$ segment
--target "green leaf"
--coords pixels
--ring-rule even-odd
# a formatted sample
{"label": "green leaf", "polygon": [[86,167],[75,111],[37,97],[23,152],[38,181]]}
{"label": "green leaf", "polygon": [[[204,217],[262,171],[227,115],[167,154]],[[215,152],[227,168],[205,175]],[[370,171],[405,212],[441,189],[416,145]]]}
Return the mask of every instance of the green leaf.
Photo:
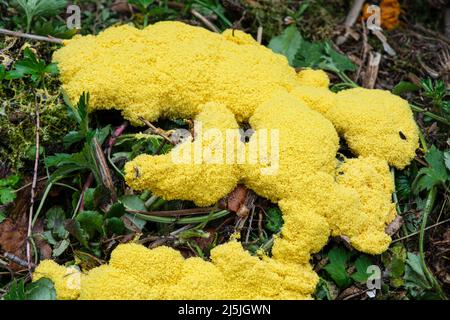
{"label": "green leaf", "polygon": [[411,191],[411,184],[409,180],[408,176],[405,175],[401,173],[400,173],[395,176],[395,182],[397,195],[402,199],[408,199],[410,195]]}
{"label": "green leaf", "polygon": [[272,232],[275,233],[279,232],[283,224],[282,214],[280,209],[278,207],[274,207],[272,208],[268,208],[266,211],[266,220],[265,227]]}
{"label": "green leaf", "polygon": [[405,288],[410,292],[412,296],[416,297],[420,296],[423,292],[432,288],[432,286],[429,282],[422,268],[420,256],[408,251],[407,256],[404,280],[405,278]]}
{"label": "green leaf", "polygon": [[355,71],[356,69],[356,65],[345,55],[339,53],[335,50],[332,47],[329,41],[325,42],[324,47],[325,53],[330,57],[329,61],[327,58],[328,64],[333,67],[329,67],[331,71],[336,70],[336,72]]}
{"label": "green leaf", "polygon": [[23,279],[22,281],[22,279],[18,281],[14,279],[11,284],[8,293],[2,298],[5,300],[26,300],[25,284]]}
{"label": "green leaf", "polygon": [[85,247],[89,249],[90,249],[90,247],[88,241],[88,235],[85,230],[82,229],[80,224],[77,220],[73,219],[70,219],[65,221],[64,225],[66,229],[73,236]]}
{"label": "green leaf", "polygon": [[6,188],[0,189],[0,204],[5,205],[10,203],[14,201],[16,197],[16,194],[13,189],[8,187],[9,188]]}
{"label": "green leaf", "polygon": [[3,187],[15,187],[20,180],[20,176],[18,175],[12,175],[7,178],[0,179],[0,188]]}
{"label": "green leaf", "polygon": [[401,81],[392,89],[392,93],[399,96],[404,93],[409,92],[416,91],[420,89],[420,86],[417,85],[411,82],[405,81]]}
{"label": "green leaf", "polygon": [[63,137],[63,143],[65,148],[68,148],[74,144],[81,141],[85,138],[83,134],[81,132],[77,131],[71,131]]}
{"label": "green leaf", "polygon": [[101,233],[102,233],[103,229],[102,230],[103,222],[103,216],[99,213],[96,211],[81,211],[83,212],[79,213],[76,219],[80,224],[81,228],[88,234],[89,238],[90,239],[94,238],[96,232]]}
{"label": "green leaf", "polygon": [[138,195],[125,195],[121,197],[120,197],[119,201],[124,205],[124,207],[130,210],[137,211],[147,211],[147,208],[145,207],[145,203],[144,201],[140,199]]}
{"label": "green leaf", "polygon": [[46,216],[47,228],[52,231],[53,234],[57,236],[57,238],[62,239],[66,238],[68,235],[68,231],[65,229],[64,224],[66,218],[64,210],[60,207],[56,206],[51,208],[46,212]]}
{"label": "green leaf", "polygon": [[53,249],[53,257],[57,257],[59,256],[66,251],[67,248],[69,247],[70,243],[67,239],[63,239],[65,240],[62,240],[55,245]]}
{"label": "green leaf", "polygon": [[444,154],[438,149],[433,145],[429,150],[425,157],[429,166],[425,168],[421,168],[418,173],[413,183],[412,188],[415,194],[416,194],[423,190],[430,190],[434,186],[442,184],[444,185],[450,178],[444,160]]}
{"label": "green leaf", "polygon": [[125,226],[123,222],[120,218],[114,217],[113,217],[106,220],[106,224],[105,226],[108,233],[117,235],[121,235],[125,233]]}
{"label": "green leaf", "polygon": [[343,248],[339,247],[333,247],[328,253],[328,257],[330,261],[324,268],[330,276],[335,282],[339,287],[346,287],[350,285],[352,281],[346,270],[347,265],[347,261],[348,261],[351,255],[348,251]]}
{"label": "green leaf", "polygon": [[41,279],[31,283],[27,286],[27,300],[56,300],[56,291],[54,287],[53,282],[49,279],[45,278],[41,278]]}
{"label": "green leaf", "polygon": [[351,276],[351,278],[357,282],[361,283],[366,282],[370,274],[367,273],[367,268],[373,264],[371,260],[368,256],[363,255],[359,257],[358,257],[355,263],[356,272],[354,272]]}
{"label": "green leaf", "polygon": [[40,16],[44,17],[48,17],[56,14],[67,5],[67,0],[15,0],[22,9],[30,19],[30,20],[34,17]]}
{"label": "green leaf", "polygon": [[118,202],[113,204],[105,215],[105,218],[112,218],[114,217],[119,218],[125,214],[125,207],[123,204],[123,203]]}
{"label": "green leaf", "polygon": [[91,210],[93,210],[95,207],[95,196],[96,188],[87,188],[84,193],[84,209],[88,211]]}
{"label": "green leaf", "polygon": [[6,214],[2,211],[0,211],[0,223],[2,223],[6,218]]}
{"label": "green leaf", "polygon": [[303,40],[295,24],[293,24],[286,28],[281,35],[274,38],[269,42],[268,47],[273,51],[280,54],[284,55],[288,60],[289,64],[292,65],[296,54]]}
{"label": "green leaf", "polygon": [[57,166],[64,161],[68,161],[72,156],[71,154],[63,153],[56,153],[55,155],[51,156],[47,156],[44,161],[44,162],[47,167],[52,167]]}
{"label": "green leaf", "polygon": [[52,75],[57,75],[59,72],[58,66],[56,64],[52,63],[48,64],[44,69],[44,73],[45,72]]}
{"label": "green leaf", "polygon": [[323,69],[338,73],[339,72],[352,71],[356,70],[355,64],[346,56],[341,54],[334,50],[329,41],[312,43],[304,40],[301,45],[296,54],[293,63],[293,67],[307,67],[317,69]]}
{"label": "green leaf", "polygon": [[7,181],[10,187],[15,187],[20,180],[20,176],[18,175],[12,175],[7,178]]}
{"label": "green leaf", "polygon": [[2,64],[0,64],[0,82],[5,78],[6,74],[6,70],[4,65]]}
{"label": "green leaf", "polygon": [[449,170],[450,172],[450,150],[444,152],[444,159],[445,165],[448,171]]}

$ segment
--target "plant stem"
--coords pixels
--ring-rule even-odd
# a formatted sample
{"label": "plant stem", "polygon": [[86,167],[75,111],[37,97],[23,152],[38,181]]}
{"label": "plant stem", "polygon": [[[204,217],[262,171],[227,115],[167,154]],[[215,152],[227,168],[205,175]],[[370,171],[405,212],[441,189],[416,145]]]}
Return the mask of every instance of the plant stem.
{"label": "plant stem", "polygon": [[436,197],[437,191],[437,187],[433,186],[429,192],[427,198],[425,206],[423,213],[422,220],[419,237],[419,253],[421,261],[421,264],[426,276],[436,291],[441,297],[441,298],[446,300],[446,297],[443,291],[438,282],[426,265],[424,250],[424,238],[425,230],[429,214],[432,210]]}
{"label": "plant stem", "polygon": [[450,126],[450,121],[445,118],[435,114],[415,105],[411,104],[409,104],[411,109],[414,111],[423,113],[423,114],[448,126]]}
{"label": "plant stem", "polygon": [[229,214],[230,212],[226,210],[222,210],[205,216],[191,217],[181,218],[171,217],[167,217],[153,216],[141,214],[131,211],[128,212],[135,215],[143,220],[148,221],[163,223],[187,224],[206,222],[221,218]]}
{"label": "plant stem", "polygon": [[355,88],[359,87],[356,83],[349,78],[344,72],[340,71],[336,72],[336,73],[341,79],[345,83],[349,85],[350,87]]}
{"label": "plant stem", "polygon": [[49,183],[46,188],[44,192],[43,196],[40,202],[37,210],[35,214],[32,223],[32,225],[33,227],[41,211],[46,198],[47,198],[48,194],[50,190],[53,185],[53,183]]}

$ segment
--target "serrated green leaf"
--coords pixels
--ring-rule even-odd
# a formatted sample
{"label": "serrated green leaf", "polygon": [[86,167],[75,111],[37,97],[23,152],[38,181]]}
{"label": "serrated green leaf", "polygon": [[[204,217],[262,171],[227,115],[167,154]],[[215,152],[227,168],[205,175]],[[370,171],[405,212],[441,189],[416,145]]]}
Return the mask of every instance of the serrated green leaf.
{"label": "serrated green leaf", "polygon": [[82,229],[85,230],[89,237],[89,239],[91,239],[95,236],[96,232],[101,233],[102,233],[103,229],[102,228],[104,219],[102,215],[96,211],[81,211],[75,219],[79,222]]}
{"label": "serrated green leaf", "polygon": [[416,194],[423,190],[429,190],[433,187],[437,185],[444,184],[450,179],[444,160],[444,154],[438,149],[433,145],[429,150],[425,157],[429,166],[425,168],[421,168],[418,173],[413,183],[413,190]]}
{"label": "serrated green leaf", "polygon": [[280,54],[284,55],[288,60],[289,64],[292,65],[296,54],[303,40],[295,24],[293,24],[286,28],[281,35],[274,38],[269,42],[268,47],[273,51]]}
{"label": "serrated green leaf", "polygon": [[350,285],[352,281],[346,270],[347,265],[347,261],[348,261],[351,255],[348,251],[343,248],[339,247],[334,247],[329,251],[327,255],[330,261],[324,268],[330,276],[335,282],[339,287],[346,287]]}
{"label": "serrated green leaf", "polygon": [[359,257],[358,257],[355,263],[356,272],[354,272],[351,276],[351,278],[357,282],[358,282],[362,283],[367,281],[368,277],[371,275],[367,273],[367,271],[368,267],[372,265],[372,260],[367,256],[363,255]]}
{"label": "serrated green leaf", "polygon": [[329,41],[319,42],[313,43],[303,40],[295,56],[293,63],[293,67],[307,67],[315,69],[321,69],[331,71],[335,73],[349,71],[356,71],[356,65],[346,56],[337,52],[337,51],[333,49]]}

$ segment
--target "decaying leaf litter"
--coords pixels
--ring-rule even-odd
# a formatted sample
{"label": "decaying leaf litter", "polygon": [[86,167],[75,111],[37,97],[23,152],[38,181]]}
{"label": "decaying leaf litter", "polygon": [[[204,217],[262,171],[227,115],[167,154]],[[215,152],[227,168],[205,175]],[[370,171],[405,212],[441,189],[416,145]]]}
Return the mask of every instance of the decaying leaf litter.
{"label": "decaying leaf litter", "polygon": [[[420,277],[420,265],[414,264],[416,262],[420,262],[421,260],[412,255],[417,251],[417,242],[414,237],[415,232],[419,229],[420,219],[423,213],[422,207],[426,205],[425,199],[427,199],[427,192],[428,190],[432,191],[435,187],[438,193],[438,204],[433,206],[430,210],[434,208],[436,216],[434,217],[436,222],[440,223],[444,221],[444,223],[440,224],[432,229],[430,230],[439,230],[441,228],[445,227],[445,219],[446,213],[448,210],[447,206],[446,195],[442,196],[442,183],[445,186],[447,180],[446,176],[445,167],[442,166],[442,163],[446,164],[447,155],[445,152],[446,142],[445,144],[446,135],[445,122],[442,121],[445,116],[446,107],[445,98],[445,82],[448,78],[448,69],[438,67],[446,64],[441,61],[442,60],[440,51],[438,62],[428,61],[426,60],[425,65],[421,56],[420,59],[422,60],[416,59],[419,61],[413,60],[412,64],[416,65],[418,66],[409,66],[406,68],[399,68],[401,69],[398,73],[394,72],[395,75],[399,73],[403,76],[397,76],[406,82],[407,80],[412,84],[406,84],[404,83],[400,84],[396,87],[397,91],[408,97],[413,97],[409,101],[413,99],[413,103],[420,108],[426,107],[429,112],[433,112],[430,115],[435,117],[430,119],[425,113],[417,113],[419,117],[418,120],[420,125],[423,129],[424,137],[423,139],[428,141],[429,152],[430,156],[425,158],[423,154],[419,153],[416,162],[411,166],[416,168],[410,168],[405,172],[396,172],[397,188],[397,196],[400,202],[399,201],[400,210],[404,211],[405,224],[401,228],[399,232],[399,239],[406,237],[407,238],[397,242],[394,244],[402,243],[406,243],[407,247],[408,251],[404,258],[403,254],[400,258],[400,265],[404,264],[402,268],[406,270],[401,274],[400,278],[403,279],[403,284],[398,286],[394,287],[394,290],[388,290],[385,296],[395,295],[398,291],[400,297],[405,294],[409,296],[414,294],[414,297],[422,296],[426,297],[430,288],[434,288],[434,284],[427,277],[427,272],[422,270],[422,275],[425,275],[425,281],[419,281]],[[95,185],[91,182],[87,187],[85,182],[90,180],[82,170],[92,170],[94,173],[98,165],[96,159],[91,159],[85,155],[91,153],[92,149],[95,149],[95,145],[86,146],[87,142],[86,138],[86,143],[78,148],[74,150],[77,151],[81,150],[81,155],[78,155],[78,157],[83,158],[83,161],[87,161],[82,163],[75,162],[74,167],[70,168],[71,161],[74,159],[67,159],[66,165],[69,165],[70,170],[74,169],[76,172],[80,172],[86,176],[80,177],[79,181],[75,181],[74,184],[70,183],[70,184],[64,183],[67,181],[56,181],[51,188],[46,188],[45,184],[42,193],[48,197],[51,197],[53,192],[55,196],[61,194],[62,190],[68,194],[75,193],[70,187],[76,186],[77,191],[84,190],[83,194],[85,195],[81,203],[84,203],[84,199],[88,201],[90,195],[87,194],[91,193],[92,195],[94,204],[88,204],[87,209],[92,208],[95,212],[102,204],[100,199],[102,199],[107,191],[95,190],[91,190],[91,185]],[[305,62],[305,56],[311,60],[306,62],[311,64],[312,67],[317,67],[317,64],[327,65],[331,69],[330,75],[333,76],[334,71],[338,76],[343,77],[348,77],[344,72],[350,74],[356,70],[346,70],[345,67],[337,72],[333,69],[337,65],[339,65],[339,58],[333,60],[333,54],[329,53],[334,51],[330,51],[330,47],[334,50],[339,49],[331,43],[327,45],[325,41],[314,45],[305,44],[306,49],[298,54],[296,55],[301,57],[301,61]],[[266,219],[269,221],[267,210],[268,203],[262,199],[258,200],[263,202],[257,205],[253,213],[252,210],[248,210],[252,213],[251,217],[253,217],[252,223],[253,225],[253,230],[257,231],[258,235],[257,239],[259,239],[260,243],[256,242],[256,248],[263,246],[268,242],[270,247],[270,237],[264,242],[262,242],[261,237],[264,238],[264,233],[268,230],[264,222]],[[150,149],[155,146],[149,144],[154,143],[158,143],[158,145],[161,145],[161,141],[165,139],[159,135],[155,135],[153,142],[145,141],[138,147],[134,150],[126,150],[126,138],[131,139],[133,137],[124,137],[124,142],[116,146],[119,148],[123,147],[121,154],[119,154],[122,160],[126,159],[126,153],[134,152],[134,155],[138,154],[142,150],[135,150],[141,148],[147,148],[147,152],[152,154],[161,152],[161,150],[156,150]],[[67,232],[71,231],[69,239],[78,241],[81,246],[85,241],[87,230],[83,230],[82,223],[83,219],[80,218],[81,221],[73,222],[68,224],[66,228]],[[196,241],[191,240],[193,239],[197,240],[203,238],[195,235],[196,238],[187,238],[191,239],[186,242],[179,241],[181,237],[177,237],[175,232],[175,236],[171,235],[169,237],[175,246],[183,246],[192,252],[195,252],[195,255],[208,255],[208,252],[203,252],[203,248],[198,249],[195,245]],[[330,290],[337,281],[327,270],[325,267],[322,276],[321,284],[325,282],[325,285],[320,287],[324,290],[329,290],[324,293],[319,292],[319,293],[328,297],[334,297],[330,296],[330,292],[336,292],[336,290]],[[369,45],[364,43],[364,41],[358,41],[354,39],[348,39],[344,44],[340,46],[342,51],[346,53],[352,52],[352,50],[359,53],[364,50],[359,51],[359,48]],[[388,72],[392,73],[392,69],[393,70],[399,69],[394,65],[389,65],[383,68],[383,63],[391,61],[390,59],[393,59],[402,66],[403,61],[408,61],[412,60],[404,59],[397,59],[391,58],[387,55],[384,52],[382,57],[379,74],[382,72]],[[146,201],[152,206],[152,210],[166,211],[168,210],[158,210],[161,209],[172,208],[176,210],[180,208],[185,208],[188,204],[180,204],[178,203],[174,204],[174,207],[164,207],[168,204],[162,204],[158,203],[158,199],[152,199],[151,197]],[[107,246],[111,246],[103,252],[99,252],[98,248],[92,248],[88,249],[90,254],[93,256],[96,254],[103,258],[107,257],[108,251],[114,246],[114,242],[121,241],[116,239],[112,239]],[[224,221],[231,220],[224,224],[217,226],[223,228],[223,232],[222,237],[225,237],[234,231],[233,225],[231,217],[227,217]],[[376,86],[379,86],[383,88],[392,89],[390,88],[397,83],[387,84],[382,83],[388,79],[392,79],[392,77],[382,77],[380,74],[377,79]],[[100,129],[104,129],[105,133],[108,129],[103,128],[108,124],[113,124],[113,127],[121,127],[122,120],[118,117],[112,119],[106,123],[100,125]],[[434,174],[419,174],[419,178],[412,184],[415,176],[421,167],[427,165],[428,162],[430,168]],[[164,127],[168,130],[174,127],[182,125],[189,129],[189,123],[178,121],[178,123],[164,123],[159,126]],[[394,30],[392,36],[395,37],[398,33],[404,37],[408,32],[404,31],[405,27],[401,25],[399,28]],[[441,79],[433,79],[434,74],[429,70],[431,69],[426,65],[429,64],[436,69],[439,69]],[[327,247],[323,252],[319,254],[320,262],[319,260],[318,266],[320,269],[320,264],[327,263],[322,261],[324,259],[326,260],[328,256]],[[349,265],[344,267],[351,275],[352,273],[357,260],[350,259]],[[117,184],[124,184],[120,181],[120,177],[116,177],[114,172],[116,172],[114,166],[111,166],[112,176],[115,181],[112,182],[117,186]],[[380,44],[378,39],[372,37],[369,33],[368,37],[368,41],[376,41],[373,44],[374,47],[379,49]],[[436,265],[440,273],[437,273],[437,275],[442,274],[442,262],[438,264],[434,263],[430,263],[431,270],[436,267],[433,265]],[[137,205],[137,201],[131,197],[127,197],[128,205],[129,206]],[[28,143],[31,147],[34,143],[34,132],[31,132]],[[304,10],[304,14],[302,16],[303,19],[307,20],[308,14],[307,16],[308,8],[304,9],[304,5],[298,9]],[[68,198],[69,202],[77,202],[82,197],[77,197],[72,195],[72,196]],[[34,108],[32,96],[28,97],[28,102],[32,111]],[[226,20],[222,20],[219,15],[216,24],[222,27],[221,23],[226,24]],[[210,243],[211,247],[218,243],[214,241],[223,241],[225,240],[218,237]],[[102,181],[107,178],[99,173],[97,177],[94,180]],[[62,146],[53,146],[51,147],[57,150],[60,149],[61,153],[66,153]],[[53,150],[48,151],[46,147],[43,151],[39,150],[39,153],[44,153],[50,152],[51,155],[58,152],[52,152]],[[95,222],[95,217],[99,217],[94,213],[86,215]],[[357,23],[354,29],[358,31],[362,29],[362,24]],[[406,15],[401,18],[407,21],[406,22],[402,20],[403,23],[411,23],[407,20],[410,16]],[[317,3],[313,3],[309,5],[310,11],[317,6]],[[64,239],[62,238],[57,238],[54,243],[60,244]],[[436,37],[435,40],[440,45],[442,45],[441,37]],[[170,230],[161,230],[160,232],[163,234],[171,234]],[[352,82],[344,78],[344,82],[347,85],[353,85]],[[390,43],[397,52],[399,50],[395,46],[395,42]],[[71,212],[66,212],[66,217],[71,217],[73,213]],[[435,231],[434,235],[440,235],[445,234],[442,232]],[[333,241],[330,245],[330,251],[336,245]],[[135,225],[136,221],[131,221],[130,227],[133,228]],[[433,144],[439,148],[436,152],[431,146]],[[130,239],[130,235],[128,238],[125,235],[121,238],[126,241]],[[305,33],[302,29],[302,34],[304,34],[304,37],[308,39],[308,33]],[[72,204],[69,208],[77,209],[77,205]],[[29,81],[36,84],[36,86],[39,86],[39,83],[35,83],[35,80],[30,79]],[[445,53],[446,47],[443,48],[442,53],[445,59]],[[76,140],[78,138],[75,139],[76,143],[84,142],[81,137],[81,140]],[[37,150],[32,150],[27,153],[32,155]],[[345,288],[339,287],[340,291],[344,294]],[[342,152],[349,152],[344,145]],[[102,139],[101,133],[99,132],[99,136],[94,138],[98,139]],[[77,137],[73,133],[72,136],[65,139],[69,140],[73,137]],[[145,209],[141,211],[147,211],[146,207],[140,206],[140,209]],[[267,43],[271,42],[270,39],[265,38],[265,42]],[[29,161],[33,162],[35,157],[31,156]],[[94,121],[98,121],[95,114],[93,113]],[[424,153],[428,150],[422,146],[423,150],[421,151]],[[26,157],[22,155],[21,161],[25,161]],[[43,212],[38,215],[45,216],[45,211],[41,211]],[[247,229],[244,222],[243,230],[248,230],[248,226]],[[439,249],[442,250],[442,242],[439,241],[440,245]],[[350,58],[354,58],[359,55],[350,55]],[[407,75],[405,77],[405,69],[409,70]],[[345,14],[348,12],[343,12],[342,19],[343,21]],[[412,91],[406,90],[404,88],[413,88]],[[320,11],[327,6],[326,5],[322,5]],[[359,76],[364,75],[364,73],[360,71]],[[136,19],[139,20],[141,16],[137,15]],[[365,64],[360,68],[364,71]],[[230,17],[236,12],[230,12]],[[354,61],[358,63],[358,59],[351,59]],[[413,195],[415,192],[420,194],[417,196]],[[346,50],[347,45],[352,49]],[[285,29],[286,25],[283,25],[281,29]],[[435,30],[440,30],[434,26],[430,28],[435,28]],[[103,223],[111,225],[113,222]],[[417,277],[415,279],[414,276],[417,272],[418,273]],[[426,179],[430,176],[435,179]],[[125,220],[124,224],[127,224],[128,220],[124,219]],[[74,260],[68,257],[67,261]],[[384,265],[386,269],[390,268],[385,264]],[[68,204],[64,204],[61,208],[67,208],[64,206]],[[336,82],[340,82],[336,77],[335,79]],[[412,249],[407,246],[412,244]],[[364,29],[360,32],[364,35]],[[352,78],[358,83],[358,79]],[[444,89],[444,95],[442,92],[442,86]],[[47,133],[48,134],[53,130],[48,130]],[[433,259],[432,253],[429,258]],[[347,64],[351,67],[348,67],[352,69],[351,64]],[[97,127],[97,123],[92,127]],[[45,176],[45,172],[40,176]],[[26,185],[25,180],[22,185]],[[97,230],[98,234],[101,234],[101,232]],[[10,28],[13,29],[22,29],[20,28]],[[206,15],[209,19],[210,18],[207,13]],[[315,49],[320,48],[321,45],[323,49]],[[72,124],[75,130],[75,124]],[[83,157],[83,150],[84,150],[85,154]],[[244,23],[245,19],[240,22]],[[64,130],[68,127],[65,125]],[[241,27],[245,29],[245,25]],[[432,57],[434,61],[436,57]],[[36,76],[36,80],[40,77]],[[56,87],[54,91],[58,91]],[[47,97],[43,100],[47,101]],[[60,101],[62,109],[63,105]],[[146,194],[141,198],[145,198]],[[82,208],[86,210],[86,206]],[[252,219],[248,219],[247,223]],[[91,222],[87,223],[91,226]],[[92,225],[100,225],[94,223]],[[88,241],[88,245],[92,246]],[[340,247],[343,245],[338,245],[336,246]],[[389,260],[383,260],[383,264],[384,262]],[[49,81],[53,78],[49,78],[48,82]],[[59,94],[55,93],[56,97]],[[64,156],[60,156],[61,158],[66,157]],[[5,176],[10,176],[10,173]],[[432,223],[428,222],[429,226]],[[415,38],[414,40],[408,40],[414,42]],[[335,51],[339,53],[340,50]],[[96,176],[98,174],[92,173]],[[241,219],[240,224],[243,223]],[[229,226],[232,228],[225,228]],[[401,233],[406,231],[408,233]],[[166,145],[161,148],[167,147]],[[133,156],[127,155],[132,158]],[[22,28],[23,31],[26,28]],[[333,32],[339,32],[337,30]],[[310,42],[314,44],[314,41]],[[371,51],[375,51],[373,48]],[[38,87],[37,90],[41,90]],[[438,118],[435,118],[437,114]],[[120,141],[120,137],[117,139]],[[423,178],[425,175],[425,181]],[[47,224],[46,231],[48,227],[49,228]],[[60,248],[59,244],[57,248]],[[412,269],[415,272],[411,272]],[[399,51],[397,54],[400,55]],[[75,159],[78,160],[77,156]],[[29,174],[30,178],[32,175]],[[134,230],[137,231],[136,227]],[[313,38],[312,40],[317,40]],[[45,58],[45,53],[43,57]],[[46,91],[45,95],[48,93]],[[442,128],[442,123],[444,125]],[[429,201],[431,199],[428,197]],[[427,231],[426,235],[429,233]],[[331,267],[327,269],[332,269]],[[392,289],[391,287],[387,289]],[[412,73],[411,76],[409,73]],[[416,79],[419,78],[419,81]],[[339,89],[339,86],[336,87]],[[7,165],[10,167],[10,164]],[[416,247],[414,248],[415,243]],[[419,270],[419,273],[416,271]],[[255,13],[255,17],[257,16]],[[301,65],[302,67],[305,65]],[[13,83],[12,81],[9,83]],[[12,170],[14,171],[14,167]],[[39,181],[38,187],[40,183]],[[186,230],[182,230],[182,232]],[[111,238],[115,238],[114,236]],[[418,283],[422,285],[418,285]],[[364,296],[363,292],[362,296]],[[357,296],[361,297],[361,295]],[[408,8],[407,6],[404,7]],[[425,23],[426,26],[426,19]],[[47,88],[43,89],[46,90]],[[410,236],[408,235],[413,234]],[[413,10],[413,8],[410,9]],[[113,20],[113,18],[110,19]],[[355,71],[358,72],[358,70]],[[419,193],[422,192],[422,194]],[[258,208],[261,207],[261,209]],[[444,269],[445,272],[445,266]]]}

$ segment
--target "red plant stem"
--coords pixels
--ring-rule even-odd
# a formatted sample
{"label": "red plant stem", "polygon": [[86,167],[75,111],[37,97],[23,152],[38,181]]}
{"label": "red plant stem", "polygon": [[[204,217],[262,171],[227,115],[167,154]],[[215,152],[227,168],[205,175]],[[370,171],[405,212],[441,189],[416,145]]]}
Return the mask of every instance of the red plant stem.
{"label": "red plant stem", "polygon": [[108,155],[110,155],[111,151],[111,150],[117,139],[124,131],[127,127],[128,126],[128,122],[125,121],[125,122],[114,130],[111,136],[108,141]]}
{"label": "red plant stem", "polygon": [[81,197],[80,201],[80,205],[78,211],[83,211],[84,209],[84,204],[85,204],[84,200],[84,196],[86,191],[90,186],[92,184],[94,176],[91,172],[88,177],[83,186],[82,192],[80,197]]}

